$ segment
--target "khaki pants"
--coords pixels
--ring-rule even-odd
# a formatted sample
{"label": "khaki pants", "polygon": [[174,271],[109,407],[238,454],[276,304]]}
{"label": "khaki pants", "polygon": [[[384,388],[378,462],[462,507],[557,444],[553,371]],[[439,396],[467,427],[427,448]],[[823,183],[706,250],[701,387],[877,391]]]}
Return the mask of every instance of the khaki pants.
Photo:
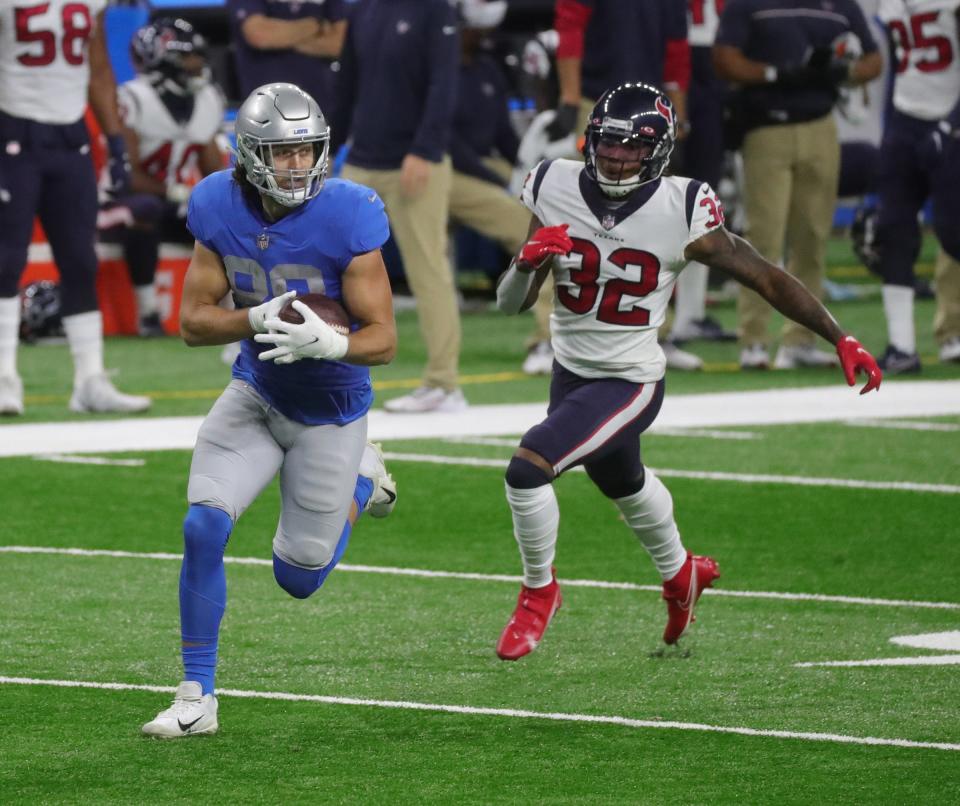
{"label": "khaki pants", "polygon": [[[526,239],[531,214],[519,201],[502,188],[491,183],[459,172],[453,172],[450,201],[450,217],[468,226],[500,244],[511,255],[516,255]],[[528,349],[537,343],[550,340],[549,318],[553,308],[553,284],[551,275],[546,279],[533,309],[535,320],[535,329],[525,344]],[[505,160],[484,160],[487,167],[508,181],[511,167]]]}
{"label": "khaki pants", "polygon": [[451,390],[458,386],[458,367],[461,339],[460,319],[454,280],[447,257],[447,228],[452,172],[449,157],[442,163],[433,165],[426,191],[412,200],[400,193],[400,170],[370,170],[347,164],[343,172],[344,178],[370,187],[377,191],[385,203],[392,231],[404,263],[407,279],[416,301],[421,334],[427,348],[427,364],[422,378],[424,385]]}
{"label": "khaki pants", "polygon": [[[744,185],[748,229],[747,237],[762,256],[773,263],[783,265],[786,250],[787,268],[817,298],[822,298],[826,247],[837,199],[840,150],[833,116],[829,115],[811,122],[764,127],[748,132],[743,145]],[[742,287],[738,302],[738,328],[741,344],[767,344],[772,307],[755,292]],[[783,345],[800,346],[814,344],[815,334],[795,323],[789,322],[784,326]]]}
{"label": "khaki pants", "polygon": [[942,344],[951,338],[960,337],[960,262],[952,258],[941,248],[937,257],[935,265],[936,311],[934,321],[934,332],[938,343]]}

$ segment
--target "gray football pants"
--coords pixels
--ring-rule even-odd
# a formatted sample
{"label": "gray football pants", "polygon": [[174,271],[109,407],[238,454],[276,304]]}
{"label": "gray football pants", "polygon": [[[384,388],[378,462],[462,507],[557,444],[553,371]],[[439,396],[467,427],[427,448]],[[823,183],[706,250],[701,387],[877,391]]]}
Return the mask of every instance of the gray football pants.
{"label": "gray football pants", "polygon": [[291,420],[270,407],[248,383],[234,379],[222,393],[201,426],[193,454],[188,487],[188,502],[221,509],[235,522],[279,471],[281,496],[281,513],[272,548],[283,561],[312,570],[326,566],[332,557],[348,516],[367,435],[367,416],[342,426],[332,425],[308,426]]}

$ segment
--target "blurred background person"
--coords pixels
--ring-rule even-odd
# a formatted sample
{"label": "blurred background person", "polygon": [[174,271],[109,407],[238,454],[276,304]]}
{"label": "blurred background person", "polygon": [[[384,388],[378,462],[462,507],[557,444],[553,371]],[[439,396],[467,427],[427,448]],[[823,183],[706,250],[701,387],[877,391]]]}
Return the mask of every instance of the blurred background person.
{"label": "blurred background person", "polygon": [[[879,75],[883,61],[856,0],[835,0],[828,10],[817,0],[729,0],[723,10],[712,56],[719,77],[741,86],[735,106],[736,126],[742,138],[747,236],[763,257],[773,263],[786,266],[816,297],[822,297],[827,244],[837,200],[840,148],[832,112],[841,84],[861,85]],[[741,342],[740,367],[764,370],[769,367],[769,326],[772,309],[757,293],[741,288],[738,300],[738,335]],[[836,357],[816,347],[814,333],[788,321],[773,365],[778,368],[836,365]],[[862,56],[851,60],[837,50],[835,44],[851,32],[862,42]]]}
{"label": "blurred background person", "polygon": [[[493,240],[509,255],[515,254],[527,239],[526,209],[507,189],[518,159],[519,139],[510,116],[507,84],[500,64],[483,49],[487,36],[504,18],[508,6],[504,1],[460,0],[461,30],[461,62],[450,150],[453,169],[450,199],[450,216],[454,222],[465,225]],[[545,298],[546,316],[537,316],[537,333],[528,344],[528,353],[522,368],[529,374],[549,374],[553,357],[549,342],[549,313],[552,307],[552,283]]]}
{"label": "blurred background person", "polygon": [[[680,144],[679,174],[707,182],[712,188],[719,188],[724,162],[723,121],[723,97],[726,90],[725,84],[717,76],[712,63],[712,48],[724,0],[688,0],[688,39],[690,46],[690,79],[687,95],[687,113],[690,126],[688,136]],[[670,332],[670,340],[678,345],[691,340],[725,341],[735,340],[735,334],[724,330],[716,320],[706,314],[708,271],[706,266],[692,260],[680,274],[676,283],[674,320]]]}
{"label": "blurred background person", "polygon": [[260,85],[277,82],[295,82],[316,100],[326,115],[333,101],[336,76],[336,62],[342,49],[346,26],[345,17],[348,0],[327,0],[304,2],[291,2],[287,0],[226,0],[235,52],[236,73],[241,97],[245,97]]}
{"label": "blurred background person", "polygon": [[391,412],[460,411],[468,405],[459,387],[460,319],[455,283],[447,255],[449,206],[452,175],[449,147],[455,109],[460,52],[457,10],[446,0],[358,0],[351,10],[342,57],[331,129],[334,150],[349,137],[351,144],[342,176],[374,189],[384,201],[417,308],[420,330],[427,349],[427,362],[420,386],[410,394],[386,401],[384,408]]}
{"label": "blurred background person", "polygon": [[74,365],[73,392],[68,406],[75,412],[139,412],[150,407],[150,398],[119,393],[106,374],[103,361],[103,326],[95,285],[98,263],[95,251],[97,204],[97,183],[84,116],[88,101],[108,142],[110,191],[117,193],[126,188],[129,170],[117,107],[116,85],[105,43],[104,18],[105,0],[79,0],[69,4],[56,3],[14,8],[12,3],[0,4],[0,256],[0,414],[19,415],[24,411],[23,390],[16,363],[21,302],[17,288],[27,261],[35,215],[40,218],[60,274],[61,314]]}
{"label": "blurred background person", "polygon": [[584,132],[591,111],[598,98],[607,90],[626,82],[651,84],[662,88],[673,103],[678,122],[678,131],[684,134],[687,126],[686,95],[690,77],[690,59],[685,5],[677,0],[556,0],[554,28],[558,31],[557,65],[559,96],[555,119],[550,129],[551,139],[557,139],[575,131],[578,137]]}
{"label": "blurred background person", "polygon": [[186,203],[196,179],[224,168],[223,156],[215,139],[224,117],[224,103],[219,89],[211,82],[204,39],[186,20],[161,18],[137,30],[130,43],[131,58],[138,75],[118,88],[118,99],[125,143],[132,163],[130,193],[104,206],[98,217],[98,226],[121,241],[137,302],[139,336],[164,336],[154,282],[161,240],[191,243],[193,239],[185,227]]}
{"label": "blurred background person", "polygon": [[960,183],[960,71],[958,31],[959,0],[883,0],[879,12],[891,36],[892,55],[896,65],[892,103],[881,144],[878,179],[879,205],[875,245],[883,287],[883,303],[887,323],[888,345],[879,365],[890,374],[916,373],[921,371],[914,326],[915,264],[920,252],[921,232],[918,217],[928,198],[932,201],[933,228],[941,247],[935,266],[936,311],[934,327],[942,361],[960,362],[960,204],[955,197]]}

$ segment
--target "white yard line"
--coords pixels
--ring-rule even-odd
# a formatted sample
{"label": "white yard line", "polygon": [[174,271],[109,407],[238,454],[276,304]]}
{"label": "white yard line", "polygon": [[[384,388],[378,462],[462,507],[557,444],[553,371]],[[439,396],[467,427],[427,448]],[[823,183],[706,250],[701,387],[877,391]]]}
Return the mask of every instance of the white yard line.
{"label": "white yard line", "polygon": [[[658,729],[727,734],[765,738],[838,743],[842,744],[940,750],[956,752],[960,751],[960,743],[915,741],[897,738],[865,737],[829,733],[775,730],[674,721],[639,719],[613,715],[531,711],[522,709],[481,707],[409,701],[388,700],[279,692],[226,689],[217,689],[218,697],[228,697],[315,703],[456,714],[461,715],[545,720],[549,721],[608,725],[638,729]],[[139,691],[170,694],[175,691],[174,687],[106,682],[43,679],[23,677],[0,676],[0,684],[107,690],[112,691]]]}
{"label": "white yard line", "polygon": [[941,432],[955,432],[960,431],[960,425],[949,423],[923,422],[899,420],[852,420],[846,421],[845,425],[854,427],[877,428],[899,430],[907,430]]}
{"label": "white yard line", "polygon": [[[960,485],[937,484],[903,481],[882,482],[865,480],[761,474],[750,474],[713,471],[701,471],[650,467],[656,474],[665,478],[682,478],[715,481],[724,481],[751,484],[779,484],[807,486],[920,492],[954,495],[960,494]],[[507,460],[475,457],[463,457],[397,452],[384,452],[385,458],[392,461],[420,462],[425,463],[498,468],[503,469],[507,467]],[[582,472],[583,468],[579,467],[573,470]]]}
{"label": "white yard line", "polygon": [[960,655],[940,655],[938,656],[923,656],[884,658],[850,661],[801,662],[793,665],[799,668],[826,667],[844,667],[848,668],[865,667],[912,666],[927,666],[960,665]]}
{"label": "white yard line", "polygon": [[[931,609],[960,610],[960,603],[885,599],[821,594],[715,589],[704,590],[706,596],[845,604],[852,605]],[[342,563],[337,566],[338,572],[349,572],[414,577],[429,579],[449,579],[517,584],[522,581],[522,576],[363,565]],[[133,552],[129,551],[7,545],[0,547],[0,553],[54,555],[151,560],[180,561],[183,555],[163,552]],[[662,593],[661,586],[609,581],[561,578],[562,585],[570,587]],[[227,555],[224,559],[226,564],[249,565],[272,567],[272,560],[253,557],[236,557]]]}

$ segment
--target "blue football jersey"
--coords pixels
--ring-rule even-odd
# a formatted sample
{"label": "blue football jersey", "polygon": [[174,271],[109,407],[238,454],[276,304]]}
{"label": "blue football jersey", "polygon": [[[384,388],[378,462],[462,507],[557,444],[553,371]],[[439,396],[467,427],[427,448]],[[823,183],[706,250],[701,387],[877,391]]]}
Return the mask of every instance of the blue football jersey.
{"label": "blue football jersey", "polygon": [[[246,201],[230,171],[221,171],[204,178],[195,188],[189,201],[187,225],[197,241],[221,256],[237,308],[253,307],[292,289],[302,294],[316,291],[342,302],[341,277],[354,257],[380,247],[388,239],[389,227],[382,201],[373,190],[346,180],[328,179],[319,194],[279,220],[272,223]],[[304,359],[285,366],[258,360],[258,354],[273,347],[244,339],[232,375],[251,384],[271,406],[290,418],[307,425],[348,423],[365,414],[374,399],[368,368],[335,361]]]}

